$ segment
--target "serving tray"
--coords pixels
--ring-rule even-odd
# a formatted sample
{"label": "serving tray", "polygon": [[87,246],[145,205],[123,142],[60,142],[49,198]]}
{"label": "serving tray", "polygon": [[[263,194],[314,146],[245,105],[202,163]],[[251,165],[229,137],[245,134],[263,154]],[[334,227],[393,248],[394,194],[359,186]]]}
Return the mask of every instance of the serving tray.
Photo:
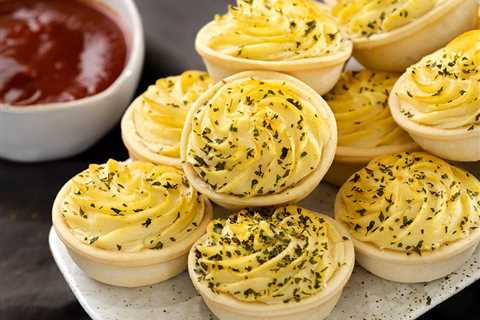
{"label": "serving tray", "polygon": [[[54,258],[62,274],[78,300],[93,320],[144,320],[148,319],[167,320],[212,320],[217,318],[208,309],[194,289],[186,272],[165,282],[151,286],[133,289],[114,287],[97,282],[87,277],[71,259],[65,247],[52,228],[49,235],[49,243]],[[356,265],[351,278],[344,290],[341,299],[327,320],[406,320],[415,319],[432,308],[460,291],[480,278],[480,245],[469,261],[459,270],[444,278],[429,283],[413,284],[401,284],[381,279],[373,275]],[[312,194],[300,203],[301,206],[332,216],[334,199],[338,189],[327,183],[321,183]],[[454,164],[463,167],[480,178],[480,162],[462,164]],[[345,69],[356,71],[364,68],[351,58]],[[229,212],[215,206],[215,217],[224,216]]]}
{"label": "serving tray", "polygon": [[[77,267],[70,257],[65,247],[52,228],[49,235],[49,243],[54,258],[65,279],[80,303],[93,320],[127,320],[134,319],[143,320],[147,319],[170,320],[205,320],[215,319],[196,292],[186,272],[165,282],[151,286],[132,289],[109,286],[90,279]],[[414,319],[466,287],[480,278],[480,245],[471,259],[459,270],[444,278],[426,284],[401,284],[383,280],[369,273],[359,266],[355,266],[353,274],[343,293],[342,298],[328,319],[333,320],[360,319],[377,320],[401,320]],[[300,203],[303,207],[332,215],[333,204],[337,188],[323,182],[309,197]],[[467,169],[478,176],[480,172],[480,163],[473,163],[468,165]],[[225,215],[226,211],[217,207],[215,213],[216,217]]]}

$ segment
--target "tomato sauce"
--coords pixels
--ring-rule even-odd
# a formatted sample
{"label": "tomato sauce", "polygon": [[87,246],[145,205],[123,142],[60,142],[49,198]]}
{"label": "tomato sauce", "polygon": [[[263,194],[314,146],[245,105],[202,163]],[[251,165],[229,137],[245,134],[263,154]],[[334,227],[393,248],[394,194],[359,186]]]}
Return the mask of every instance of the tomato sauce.
{"label": "tomato sauce", "polygon": [[127,57],[127,47],[124,34],[119,26],[109,15],[82,1],[77,0],[0,0],[0,103],[19,106],[71,101],[96,94],[108,88],[119,76],[125,65]]}

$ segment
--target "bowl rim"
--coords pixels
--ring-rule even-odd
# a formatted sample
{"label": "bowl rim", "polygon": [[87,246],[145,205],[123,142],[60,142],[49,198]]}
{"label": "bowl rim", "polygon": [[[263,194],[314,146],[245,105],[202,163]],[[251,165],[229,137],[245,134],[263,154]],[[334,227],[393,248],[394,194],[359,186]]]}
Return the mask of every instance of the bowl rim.
{"label": "bowl rim", "polygon": [[199,193],[199,197],[205,204],[203,220],[195,231],[191,233],[188,237],[177,242],[173,245],[161,250],[145,250],[138,252],[133,252],[129,253],[105,250],[90,246],[82,242],[74,235],[71,232],[61,215],[61,205],[65,197],[71,186],[71,179],[63,185],[55,199],[52,208],[52,223],[56,233],[61,241],[66,247],[84,258],[104,264],[109,265],[131,267],[146,266],[173,260],[187,253],[194,242],[204,234],[207,226],[213,218],[213,207],[208,198]]}
{"label": "bowl rim", "polygon": [[243,314],[247,314],[256,313],[272,315],[292,315],[302,310],[309,309],[319,305],[325,304],[337,294],[342,291],[350,279],[355,265],[355,251],[352,237],[346,228],[337,221],[326,214],[313,211],[312,212],[325,219],[330,225],[336,229],[343,238],[345,259],[345,263],[337,269],[325,288],[321,291],[310,297],[304,299],[299,302],[294,302],[278,304],[268,304],[256,302],[254,303],[241,301],[227,294],[217,294],[211,291],[206,284],[199,281],[197,275],[194,270],[194,265],[196,260],[195,253],[196,248],[200,243],[204,242],[207,236],[206,234],[196,241],[190,250],[188,257],[188,270],[189,276],[194,286],[199,292],[203,299],[213,300],[215,303],[223,305]]}
{"label": "bowl rim", "polygon": [[351,57],[353,50],[353,41],[349,38],[345,36],[346,45],[344,50],[335,53],[327,56],[304,58],[296,60],[276,60],[272,61],[266,60],[249,59],[245,58],[231,56],[217,51],[209,47],[206,43],[206,39],[209,29],[213,28],[215,21],[213,20],[202,27],[198,32],[195,39],[195,49],[199,55],[210,60],[217,60],[224,63],[231,64],[240,64],[254,69],[262,69],[269,68],[276,71],[283,72],[295,70],[310,70],[313,66],[324,68],[334,66],[345,63]]}
{"label": "bowl rim", "polygon": [[22,106],[17,106],[8,104],[0,103],[0,113],[21,114],[29,113],[34,114],[44,112],[58,111],[73,108],[82,108],[89,104],[97,102],[110,96],[120,89],[121,85],[127,81],[134,72],[137,62],[143,58],[144,52],[144,31],[143,26],[139,12],[134,0],[123,0],[123,1],[132,24],[132,29],[128,30],[124,19],[119,16],[118,11],[114,9],[108,0],[91,0],[93,7],[101,7],[108,11],[107,16],[114,17],[113,19],[119,26],[124,36],[127,47],[127,58],[123,69],[114,82],[110,84],[107,88],[93,95],[84,97],[79,99],[66,102],[58,102],[44,103]]}

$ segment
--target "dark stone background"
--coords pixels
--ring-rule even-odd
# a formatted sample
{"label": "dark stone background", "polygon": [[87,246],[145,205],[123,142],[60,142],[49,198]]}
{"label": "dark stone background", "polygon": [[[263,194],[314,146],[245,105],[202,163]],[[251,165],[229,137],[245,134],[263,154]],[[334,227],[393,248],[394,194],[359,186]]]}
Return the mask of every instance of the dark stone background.
{"label": "dark stone background", "polygon": [[[52,320],[59,319],[89,319],[77,302],[64,281],[50,254],[47,241],[48,232],[51,225],[50,214],[51,204],[57,192],[65,181],[91,163],[104,163],[108,158],[125,159],[128,155],[121,142],[118,126],[95,146],[81,155],[61,161],[33,164],[20,164],[0,161],[0,319]],[[180,73],[187,68],[202,68],[202,64],[194,51],[193,39],[200,26],[209,21],[213,14],[224,12],[227,0],[136,0],[144,20],[147,46],[146,61],[141,83],[138,92],[142,92],[149,83],[162,76]],[[480,319],[480,281],[465,290],[434,309],[420,319],[424,320]]]}

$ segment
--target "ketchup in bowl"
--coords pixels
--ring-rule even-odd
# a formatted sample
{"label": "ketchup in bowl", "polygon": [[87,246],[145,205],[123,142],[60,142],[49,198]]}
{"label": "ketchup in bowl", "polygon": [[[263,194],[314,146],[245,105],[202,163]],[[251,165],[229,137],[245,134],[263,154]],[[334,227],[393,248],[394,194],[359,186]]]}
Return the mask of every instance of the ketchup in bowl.
{"label": "ketchup in bowl", "polygon": [[121,29],[113,19],[87,2],[76,0],[0,0],[0,103],[15,106],[21,106],[70,101],[97,94],[110,86],[117,78],[125,66],[127,55],[127,47],[124,35]]}

